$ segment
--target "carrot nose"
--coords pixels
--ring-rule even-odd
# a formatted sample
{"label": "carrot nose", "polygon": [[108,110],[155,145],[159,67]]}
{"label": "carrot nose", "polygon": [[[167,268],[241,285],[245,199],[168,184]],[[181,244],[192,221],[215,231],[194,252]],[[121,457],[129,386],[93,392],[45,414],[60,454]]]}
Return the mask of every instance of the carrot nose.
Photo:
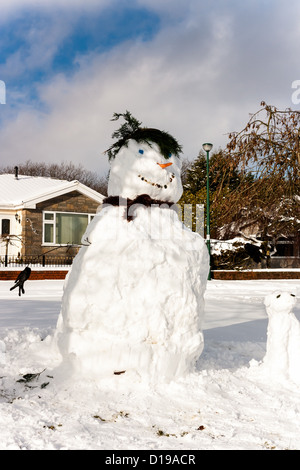
{"label": "carrot nose", "polygon": [[173,162],[169,162],[169,163],[162,164],[158,163],[159,166],[163,169],[173,164],[171,163]]}

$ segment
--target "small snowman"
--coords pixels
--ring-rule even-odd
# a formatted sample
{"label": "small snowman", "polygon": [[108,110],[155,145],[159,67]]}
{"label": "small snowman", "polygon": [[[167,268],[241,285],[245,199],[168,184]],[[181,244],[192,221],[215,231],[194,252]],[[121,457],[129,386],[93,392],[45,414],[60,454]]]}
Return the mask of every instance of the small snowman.
{"label": "small snowman", "polygon": [[176,140],[167,132],[143,127],[128,111],[123,114],[115,114],[114,119],[124,118],[125,122],[112,136],[119,139],[107,152],[111,163],[108,186],[108,195],[101,209],[89,225],[83,237],[83,245],[76,257],[65,283],[61,311],[58,321],[55,338],[64,362],[68,362],[70,371],[83,374],[95,380],[118,375],[155,382],[172,380],[193,371],[203,348],[202,320],[204,312],[204,296],[209,266],[208,252],[203,238],[183,225],[174,209],[182,194],[180,148]]}
{"label": "small snowman", "polygon": [[292,381],[300,385],[300,324],[292,311],[296,303],[296,297],[293,293],[277,291],[265,297],[265,305],[269,320],[267,334],[267,343],[266,354],[263,361],[263,365],[267,367],[271,375],[277,380],[283,379]]}

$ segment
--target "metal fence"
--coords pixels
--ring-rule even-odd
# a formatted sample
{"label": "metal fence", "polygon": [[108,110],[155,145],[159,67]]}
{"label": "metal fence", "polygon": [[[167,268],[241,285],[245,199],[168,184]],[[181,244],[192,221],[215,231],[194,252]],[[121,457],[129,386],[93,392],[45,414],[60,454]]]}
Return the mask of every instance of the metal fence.
{"label": "metal fence", "polygon": [[56,256],[38,255],[15,256],[4,255],[0,257],[0,267],[23,267],[29,265],[29,266],[44,267],[58,267],[69,266],[73,263],[74,256]]}

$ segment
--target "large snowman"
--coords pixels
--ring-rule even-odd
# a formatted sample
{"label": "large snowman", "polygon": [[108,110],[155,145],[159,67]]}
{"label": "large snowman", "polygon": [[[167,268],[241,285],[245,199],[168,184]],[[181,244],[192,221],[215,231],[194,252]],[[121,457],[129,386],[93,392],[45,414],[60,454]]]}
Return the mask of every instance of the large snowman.
{"label": "large snowman", "polygon": [[65,283],[61,310],[55,336],[60,352],[71,373],[79,373],[96,380],[121,374],[138,380],[169,381],[194,371],[195,364],[203,349],[203,337],[201,326],[204,310],[203,298],[208,274],[208,253],[203,238],[183,225],[176,211],[176,203],[182,195],[180,152],[181,148],[171,135],[163,131],[144,127],[128,112],[114,115],[115,120],[122,116],[126,123],[112,136],[120,139],[107,151],[111,164],[107,196],[102,208],[89,225],[83,237],[83,243]]}

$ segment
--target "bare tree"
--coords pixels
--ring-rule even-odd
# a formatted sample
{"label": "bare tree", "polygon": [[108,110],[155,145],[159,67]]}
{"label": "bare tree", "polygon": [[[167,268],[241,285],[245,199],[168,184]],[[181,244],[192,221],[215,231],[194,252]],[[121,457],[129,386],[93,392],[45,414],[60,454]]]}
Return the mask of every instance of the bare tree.
{"label": "bare tree", "polygon": [[230,140],[227,146],[227,153],[230,158],[231,166],[235,169],[237,164],[240,165],[241,169],[251,173],[255,176],[256,180],[273,182],[272,186],[276,187],[279,180],[286,196],[293,196],[299,192],[300,176],[300,111],[294,111],[290,109],[283,110],[279,110],[274,106],[267,105],[264,101],[261,104],[262,108],[255,113],[251,115],[249,120],[245,127],[239,132],[232,133],[228,136]]}
{"label": "bare tree", "polygon": [[[250,116],[248,123],[241,131],[230,134],[226,152],[228,166],[233,172],[238,166],[245,177],[240,182],[239,186],[228,194],[220,203],[221,207],[219,211],[222,215],[219,222],[223,235],[235,226],[240,225],[242,221],[247,221],[258,227],[258,232],[263,236],[276,237],[294,235],[299,231],[300,219],[300,112],[289,109],[283,111],[261,102],[262,108]],[[254,178],[246,180],[249,172]]]}

